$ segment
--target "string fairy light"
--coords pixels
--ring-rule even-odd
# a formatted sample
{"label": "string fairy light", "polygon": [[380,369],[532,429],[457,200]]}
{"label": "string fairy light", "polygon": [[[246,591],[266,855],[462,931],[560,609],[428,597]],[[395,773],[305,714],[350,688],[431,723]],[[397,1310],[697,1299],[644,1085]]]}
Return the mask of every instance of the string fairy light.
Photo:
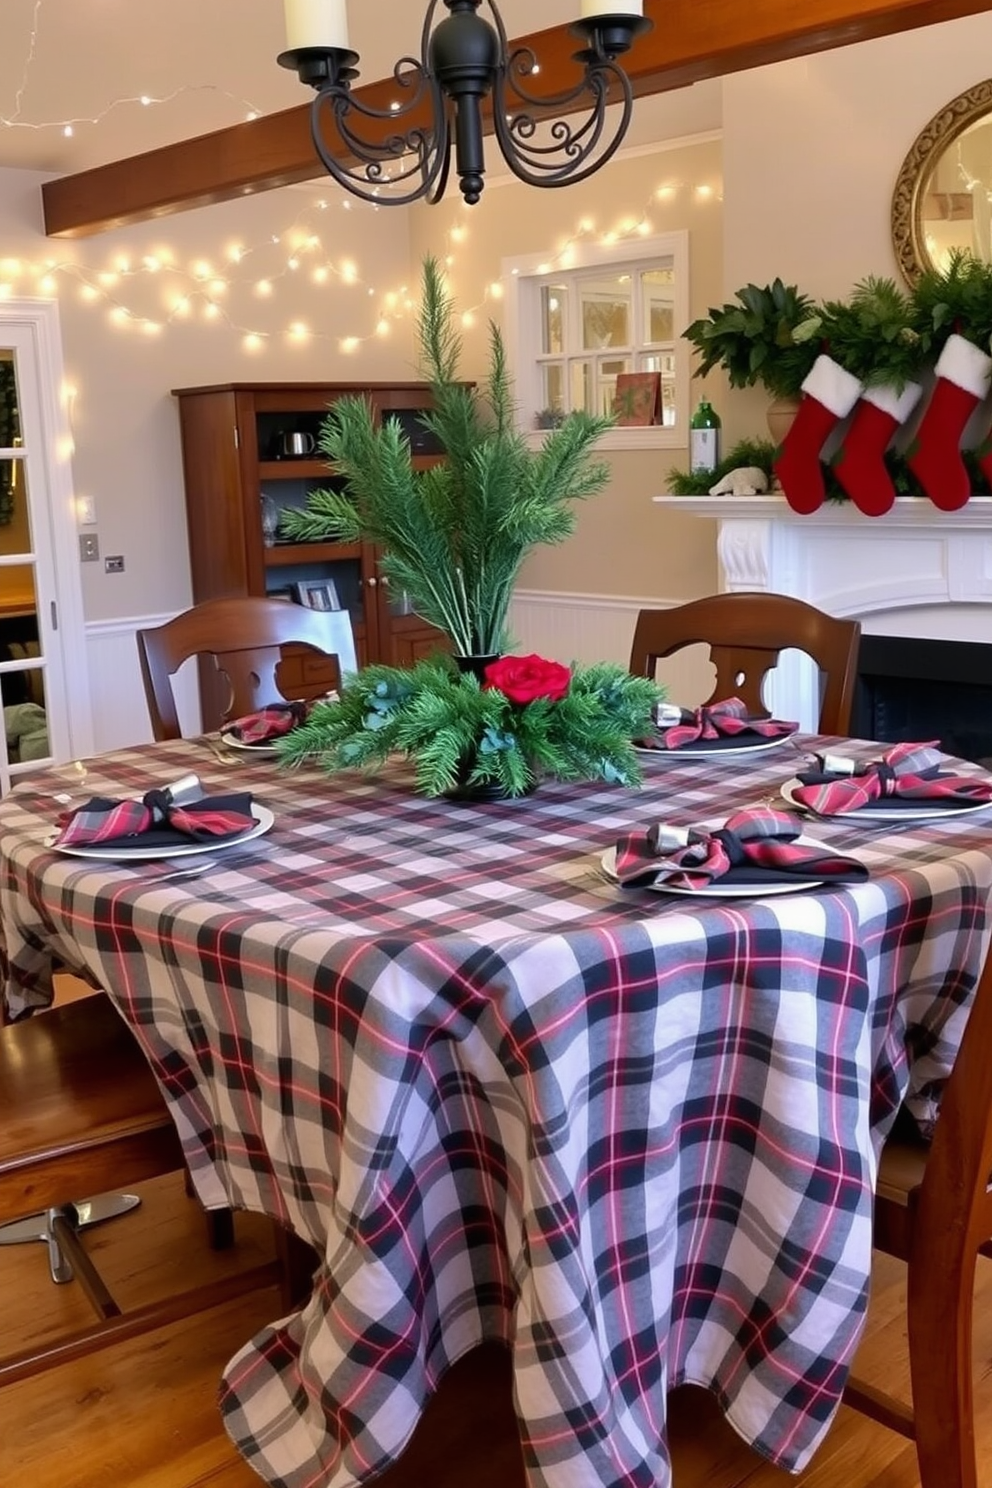
{"label": "string fairy light", "polygon": [[[270,231],[256,243],[237,242],[217,245],[184,265],[174,251],[162,245],[153,252],[118,253],[110,264],[95,268],[71,259],[0,259],[0,300],[29,288],[50,298],[72,283],[81,304],[103,310],[116,329],[152,337],[183,324],[209,325],[238,336],[245,355],[254,355],[275,338],[302,349],[316,342],[333,343],[342,354],[353,355],[364,343],[386,339],[395,327],[413,318],[418,308],[407,286],[382,290],[368,282],[355,258],[336,256],[326,247],[319,220],[331,211],[331,202],[324,196],[311,203],[278,232]],[[584,242],[610,246],[652,235],[652,214],[688,197],[695,207],[722,201],[719,182],[666,179],[654,185],[638,212],[625,211],[614,223],[602,228],[586,214],[550,253],[540,272],[549,273],[572,266]],[[27,47],[11,113],[0,113],[0,126],[10,129],[59,129],[70,139],[79,124],[97,125],[119,107],[159,107],[192,92],[211,92],[228,99],[255,118],[259,112],[249,101],[212,84],[188,85],[160,97],[144,93],[113,99],[91,117],[28,122],[22,116],[38,43],[45,0],[34,0]],[[295,311],[282,330],[244,320],[243,297],[275,304],[284,290],[303,281],[315,294],[344,289],[362,293],[363,305],[354,312],[366,329],[319,331]],[[456,277],[471,230],[467,215],[450,224],[441,256],[450,278]],[[461,323],[467,331],[477,326],[479,316],[503,298],[503,284],[490,282],[461,311]],[[140,310],[130,289],[152,279],[159,281],[160,315]],[[333,203],[341,211],[379,211],[379,207],[346,199]]]}
{"label": "string fairy light", "polygon": [[260,110],[253,102],[229,90],[212,83],[182,85],[161,96],[144,93],[113,98],[95,114],[37,121],[29,121],[21,117],[32,71],[37,55],[44,0],[34,0],[25,57],[11,112],[7,114],[0,112],[0,127],[38,132],[59,131],[64,138],[72,139],[81,125],[97,126],[118,109],[136,105],[145,108],[160,107],[197,94],[212,94],[235,105],[239,113],[249,121],[260,117]]}

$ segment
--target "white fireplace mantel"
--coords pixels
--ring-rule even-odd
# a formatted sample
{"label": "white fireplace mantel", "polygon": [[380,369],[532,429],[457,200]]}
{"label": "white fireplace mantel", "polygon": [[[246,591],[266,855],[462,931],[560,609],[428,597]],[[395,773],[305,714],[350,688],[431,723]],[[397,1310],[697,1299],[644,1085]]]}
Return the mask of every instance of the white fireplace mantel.
{"label": "white fireplace mantel", "polygon": [[[688,497],[660,496],[653,499],[660,507],[718,521],[717,544],[721,590],[759,590],[789,594],[837,616],[859,618],[866,633],[992,642],[992,497],[974,497],[958,512],[942,512],[926,500],[902,496],[884,517],[868,518],[850,503],[827,502],[812,516],[794,513],[781,494],[756,496]],[[795,716],[808,728],[816,714],[816,674],[806,659],[787,652],[771,680],[767,703],[778,716]]]}

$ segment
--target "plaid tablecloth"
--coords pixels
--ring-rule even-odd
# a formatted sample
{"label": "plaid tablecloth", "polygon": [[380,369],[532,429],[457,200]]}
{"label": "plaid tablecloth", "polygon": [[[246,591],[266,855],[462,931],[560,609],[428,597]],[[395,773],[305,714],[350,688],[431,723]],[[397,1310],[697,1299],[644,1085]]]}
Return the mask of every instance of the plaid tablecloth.
{"label": "plaid tablecloth", "polygon": [[952,1062],[984,952],[992,866],[990,814],[900,828],[816,822],[809,832],[871,864],[867,885],[754,900],[704,901],[615,888],[598,876],[598,856],[635,823],[713,821],[770,793],[796,766],[789,748],[743,759],[647,759],[644,790],[546,785],[524,802],[472,807],[420,799],[401,766],[369,781],[290,772],[250,758],[239,777],[275,815],[274,830],[196,879],[169,880],[176,862],[116,865],[57,856],[43,846],[58,809],[52,795],[141,791],[195,769],[208,787],[231,786],[232,771],[189,742],[108,755],[92,762],[83,793],[53,772],[22,784],[0,804],[0,882],[7,1002],[13,1015],[48,1001],[53,956],[96,977],[141,1039],[170,1103],[202,1198],[264,1212],[292,1225],[323,1257],[311,1303],[256,1335],[226,1368],[221,1401],[230,1435],[263,1477],[278,1488],[343,1488],[372,1476],[400,1453],[447,1365],[485,1338],[512,1349],[519,1425],[531,1488],[647,1488],[670,1483],[665,1392],[684,1381],[712,1389],[737,1430],[768,1458],[796,1470],[808,1460],[832,1419],[862,1325],[870,1265],[871,1197],[878,1146],[907,1090],[924,1120]]}

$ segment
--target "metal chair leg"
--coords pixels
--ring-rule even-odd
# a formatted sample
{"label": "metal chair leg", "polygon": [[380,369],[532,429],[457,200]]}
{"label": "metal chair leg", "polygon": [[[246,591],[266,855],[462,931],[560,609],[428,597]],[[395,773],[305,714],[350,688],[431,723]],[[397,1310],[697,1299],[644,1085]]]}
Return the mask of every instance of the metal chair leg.
{"label": "metal chair leg", "polygon": [[32,1242],[42,1242],[48,1247],[50,1271],[53,1283],[64,1284],[73,1280],[74,1271],[71,1262],[64,1254],[55,1231],[54,1220],[57,1215],[66,1219],[76,1231],[119,1217],[137,1207],[141,1201],[137,1194],[114,1193],[96,1196],[54,1209],[37,1213],[0,1226],[0,1245],[11,1245]]}

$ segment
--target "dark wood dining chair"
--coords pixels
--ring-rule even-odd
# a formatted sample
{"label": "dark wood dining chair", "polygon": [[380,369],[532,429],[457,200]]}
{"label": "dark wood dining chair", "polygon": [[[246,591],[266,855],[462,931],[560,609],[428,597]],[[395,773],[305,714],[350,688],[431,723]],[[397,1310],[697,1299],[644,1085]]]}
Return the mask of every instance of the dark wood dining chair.
{"label": "dark wood dining chair", "polygon": [[53,1275],[78,1280],[97,1317],[96,1323],[0,1360],[0,1387],[246,1293],[285,1280],[278,1260],[236,1271],[206,1285],[167,1296],[160,1301],[124,1313],[107,1288],[82,1243],[77,1225],[84,1218],[65,1195],[133,1185],[185,1168],[177,1131],[138,1043],[105,995],[98,993],[0,1028],[0,1225],[43,1214]]}
{"label": "dark wood dining chair", "polygon": [[714,595],[662,610],[641,610],[636,623],[629,666],[632,674],[654,676],[657,662],[690,645],[708,643],[717,678],[710,702],[736,696],[741,698],[755,717],[769,716],[761,694],[765,676],[776,665],[782,650],[795,648],[811,656],[821,673],[821,695],[818,728],[821,733],[843,735],[849,733],[860,637],[860,622],[834,618],[806,603],[787,596],[762,592],[739,592]]}
{"label": "dark wood dining chair", "polygon": [[[876,1248],[907,1262],[907,1310],[912,1408],[852,1376],[844,1401],[916,1442],[921,1488],[978,1488],[973,1403],[972,1334],[974,1278],[978,1256],[992,1257],[992,994],[992,956],[986,962],[953,1070],[944,1090],[932,1143],[927,1145],[905,1125],[885,1143],[876,1188],[873,1241]],[[992,1485],[992,1474],[986,1464],[984,1485]]]}
{"label": "dark wood dining chair", "polygon": [[[331,661],[337,678],[358,668],[350,612],[312,610],[296,604],[257,597],[233,597],[204,601],[162,625],[136,631],[143,684],[155,741],[163,741],[182,737],[172,686],[172,676],[190,656],[210,658],[225,681],[220,711],[224,720],[245,714],[285,696],[279,685],[279,667],[287,662],[285,648],[304,647]],[[327,679],[309,690],[310,697],[327,690]],[[307,687],[293,688],[293,696],[308,696]]]}

